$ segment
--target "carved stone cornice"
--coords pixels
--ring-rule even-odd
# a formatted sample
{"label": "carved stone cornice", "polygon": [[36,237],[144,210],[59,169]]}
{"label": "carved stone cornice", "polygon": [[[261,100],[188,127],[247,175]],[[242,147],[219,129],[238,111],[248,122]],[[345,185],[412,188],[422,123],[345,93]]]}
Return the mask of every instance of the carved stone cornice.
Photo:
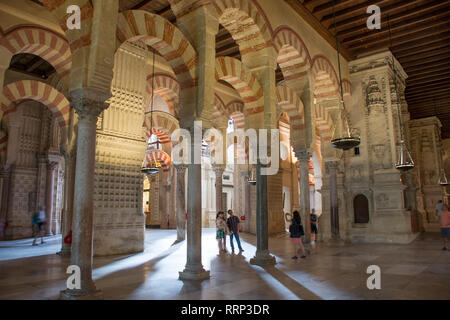
{"label": "carved stone cornice", "polygon": [[106,93],[102,91],[97,90],[88,88],[82,88],[71,91],[69,94],[71,107],[74,108],[79,120],[88,119],[88,120],[97,121],[98,116],[108,107],[108,103],[106,101],[111,97],[111,93]]}
{"label": "carved stone cornice", "polygon": [[177,172],[177,174],[184,175],[187,168],[187,165],[183,164],[177,164],[179,165],[174,165],[175,168]]}

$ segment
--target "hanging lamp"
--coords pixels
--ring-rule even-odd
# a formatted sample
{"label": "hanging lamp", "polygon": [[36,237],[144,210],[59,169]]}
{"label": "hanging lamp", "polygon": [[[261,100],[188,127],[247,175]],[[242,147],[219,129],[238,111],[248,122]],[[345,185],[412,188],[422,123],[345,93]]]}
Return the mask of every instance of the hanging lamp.
{"label": "hanging lamp", "polygon": [[397,170],[404,172],[408,171],[414,168],[415,166],[414,162],[409,151],[405,142],[404,137],[403,123],[401,115],[401,105],[400,96],[398,91],[397,78],[397,72],[395,67],[395,63],[394,56],[392,49],[392,44],[391,27],[388,13],[387,19],[389,31],[389,35],[390,49],[392,57],[392,66],[394,74],[394,88],[396,96],[396,102],[398,110],[397,114],[399,123],[400,135],[399,152],[397,157],[397,161],[395,166]]}
{"label": "hanging lamp", "polygon": [[[332,147],[343,150],[347,150],[351,149],[360,145],[360,137],[354,133],[350,125],[347,113],[343,96],[343,89],[341,72],[340,61],[340,50],[337,35],[335,11],[335,1],[333,1],[333,17],[334,25],[335,37],[337,52],[337,57],[339,73],[340,95],[340,100],[338,104],[342,119],[341,123],[342,125],[341,136],[336,137],[331,141]],[[334,133],[336,134],[337,129]]]}
{"label": "hanging lamp", "polygon": [[[158,174],[161,168],[161,163],[157,160],[152,158],[150,163],[147,163],[147,166],[143,166],[141,169],[141,172],[150,175]],[[154,94],[155,69],[155,58],[156,54],[157,53],[153,52],[152,77],[152,85],[151,98],[150,119],[150,134],[152,134],[153,116]],[[150,143],[147,148],[147,152],[150,152],[152,150],[152,146],[156,143]],[[159,141],[156,141],[157,146],[159,146]],[[148,112],[144,114],[147,116]]]}

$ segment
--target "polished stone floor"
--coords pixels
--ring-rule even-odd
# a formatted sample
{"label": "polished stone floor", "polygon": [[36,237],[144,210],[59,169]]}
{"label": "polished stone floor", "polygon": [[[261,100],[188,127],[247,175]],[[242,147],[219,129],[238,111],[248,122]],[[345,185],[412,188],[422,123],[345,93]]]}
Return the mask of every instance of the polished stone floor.
{"label": "polished stone floor", "polygon": [[[94,277],[97,287],[102,290],[105,299],[327,299],[450,299],[450,251],[441,251],[442,245],[437,233],[422,234],[413,244],[405,245],[365,244],[342,246],[318,245],[306,259],[292,260],[292,248],[287,236],[271,237],[270,248],[277,258],[278,265],[264,269],[247,263],[255,252],[255,236],[247,234],[241,234],[245,251],[242,255],[218,255],[214,229],[203,229],[203,261],[205,268],[211,271],[211,279],[200,283],[178,280],[178,272],[183,269],[186,259],[186,242],[173,245],[176,235],[175,230],[151,230],[146,232],[146,250],[142,253],[124,256],[94,257]],[[0,299],[58,299],[59,291],[64,289],[67,277],[65,270],[70,261],[55,254],[61,246],[59,237],[46,238],[46,244],[31,247],[32,240],[0,241]],[[366,281],[369,276],[366,272],[368,265],[378,265],[381,269],[381,290],[367,290]]]}

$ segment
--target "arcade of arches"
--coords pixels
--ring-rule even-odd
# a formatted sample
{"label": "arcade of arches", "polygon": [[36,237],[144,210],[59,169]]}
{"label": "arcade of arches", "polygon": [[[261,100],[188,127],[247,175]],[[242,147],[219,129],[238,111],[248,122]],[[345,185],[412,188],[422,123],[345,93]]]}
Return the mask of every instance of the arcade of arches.
{"label": "arcade of arches", "polygon": [[[177,0],[149,1],[137,9],[138,1],[87,1],[17,0],[0,2],[0,63],[1,109],[0,146],[0,220],[5,226],[2,236],[5,241],[32,238],[32,214],[44,205],[47,219],[45,234],[63,239],[59,252],[81,268],[82,288],[62,292],[62,298],[93,297],[98,292],[92,279],[92,257],[140,253],[145,250],[146,233],[173,229],[174,241],[186,242],[186,264],[179,274],[181,280],[202,280],[211,277],[202,260],[202,228],[215,228],[216,212],[231,209],[241,220],[241,231],[256,238],[256,251],[249,263],[261,266],[272,265],[276,262],[270,246],[273,237],[285,234],[289,225],[285,214],[299,210],[306,229],[306,242],[310,242],[309,212],[313,210],[319,218],[318,244],[343,242],[348,245],[375,243],[411,244],[421,232],[436,230],[435,206],[438,200],[447,201],[447,190],[437,183],[442,169],[450,173],[450,141],[441,139],[441,122],[436,116],[411,120],[405,95],[407,75],[397,59],[394,74],[391,51],[384,50],[349,61],[341,56],[342,89],[352,124],[361,136],[361,146],[344,152],[332,148],[330,141],[340,130],[341,117],[337,102],[341,93],[336,50],[283,1],[261,0],[221,0],[209,1]],[[170,138],[180,128],[194,133],[194,121],[202,121],[203,133],[212,128],[225,135],[250,128],[280,129],[280,168],[275,175],[259,176],[256,185],[248,184],[251,166],[235,163],[238,158],[248,163],[249,149],[237,144],[225,145],[224,152],[225,165],[213,162],[214,139],[205,134],[201,143],[192,140],[190,148],[201,148],[201,164],[175,164],[172,158],[176,142]],[[404,174],[395,169],[400,133],[397,112],[398,103],[405,126],[406,139],[416,166],[414,170]],[[81,7],[81,30],[68,30],[66,9],[70,2]],[[141,168],[157,162],[161,169],[154,175],[143,174]],[[393,77],[397,73],[400,96],[395,94]],[[238,54],[227,54],[226,45],[238,48]],[[331,220],[332,212],[338,212],[337,220]]]}

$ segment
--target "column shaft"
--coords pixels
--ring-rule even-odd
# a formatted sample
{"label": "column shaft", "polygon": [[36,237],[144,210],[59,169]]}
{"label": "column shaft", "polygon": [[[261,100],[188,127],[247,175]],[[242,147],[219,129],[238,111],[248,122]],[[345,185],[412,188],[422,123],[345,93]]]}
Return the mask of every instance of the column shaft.
{"label": "column shaft", "polygon": [[301,203],[300,203],[302,214],[302,220],[305,232],[305,242],[309,242],[311,234],[310,219],[310,201],[309,178],[309,163],[310,155],[306,152],[299,152],[297,156],[299,159],[300,183]]}
{"label": "column shaft", "polygon": [[54,187],[54,173],[57,163],[53,162],[48,162],[47,165],[46,188],[46,200],[45,204],[46,210],[46,235],[53,235],[52,229],[53,221],[53,209]]}
{"label": "column shaft", "polygon": [[330,183],[330,209],[331,229],[331,233],[333,238],[339,238],[339,217],[338,206],[337,183],[337,177],[336,170],[338,165],[336,161],[326,162],[329,169]]}
{"label": "column shaft", "polygon": [[176,208],[177,230],[177,241],[184,241],[186,238],[186,212],[185,189],[185,177],[186,167],[187,166],[183,165],[176,166],[177,179],[176,183],[177,187],[176,194]]}

